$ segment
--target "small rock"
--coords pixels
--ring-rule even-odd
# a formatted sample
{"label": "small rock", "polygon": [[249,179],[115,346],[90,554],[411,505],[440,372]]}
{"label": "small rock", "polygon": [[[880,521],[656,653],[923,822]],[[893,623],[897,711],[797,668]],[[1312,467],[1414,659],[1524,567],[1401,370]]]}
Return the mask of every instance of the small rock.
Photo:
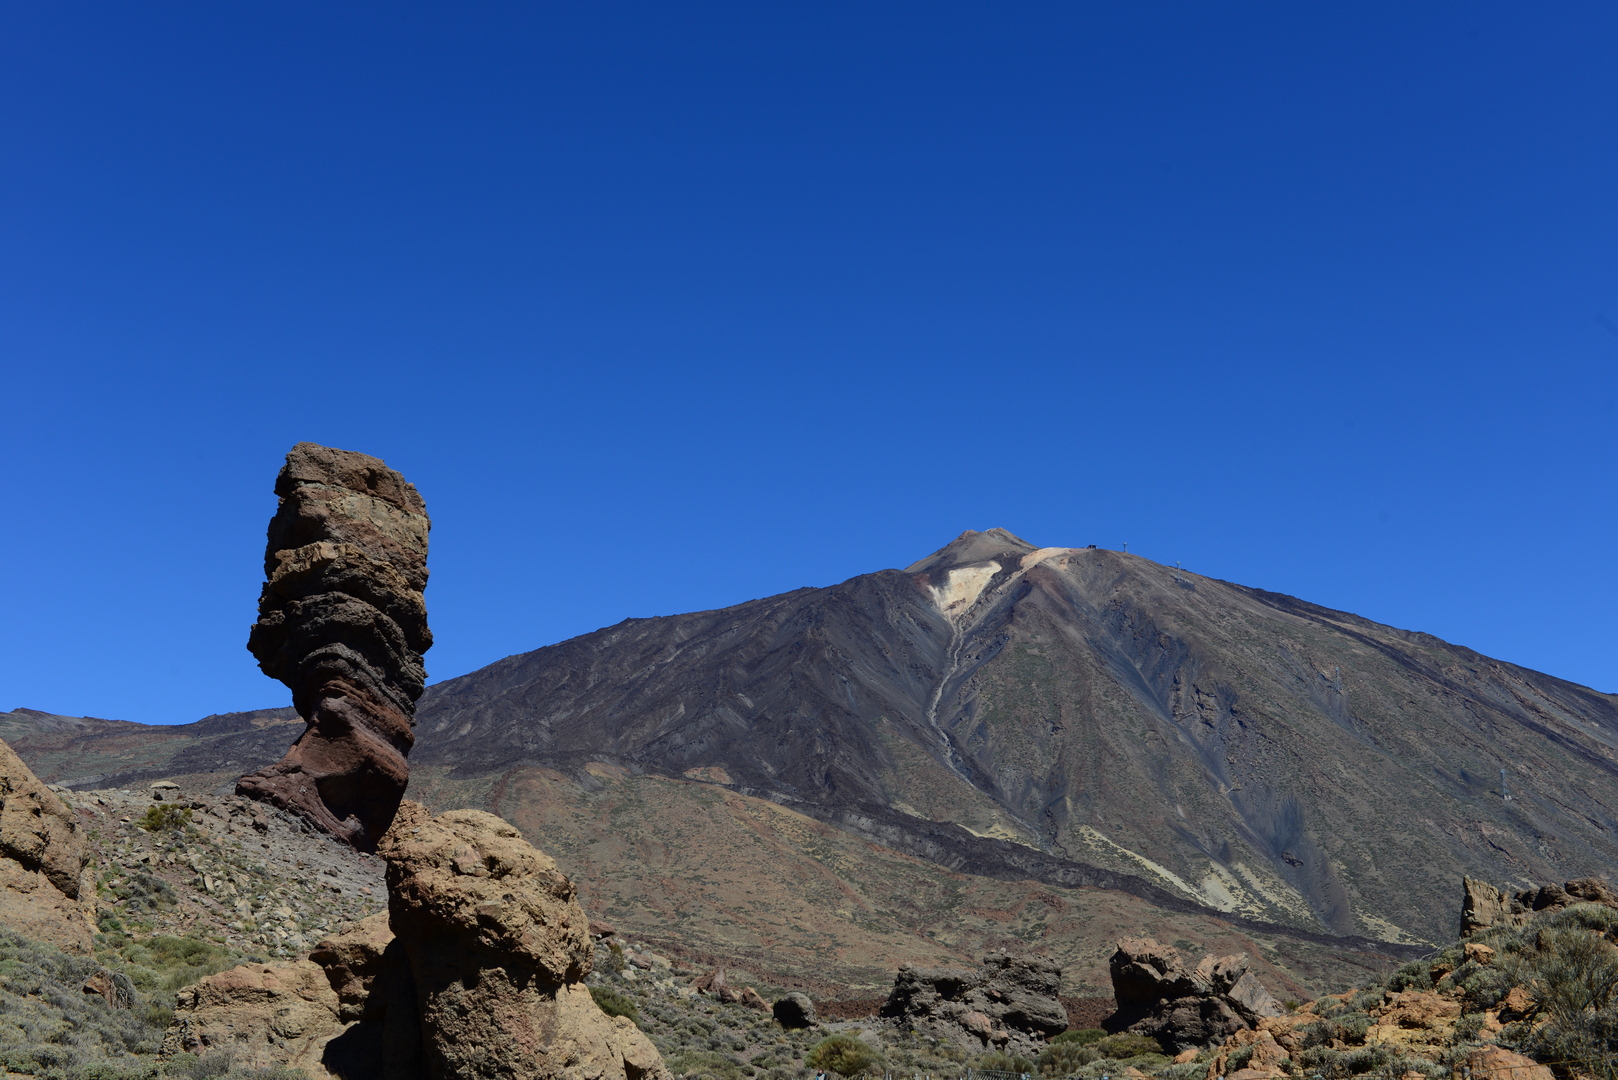
{"label": "small rock", "polygon": [[1492,962],[1495,955],[1495,949],[1480,943],[1468,942],[1463,946],[1465,958],[1481,965],[1486,965]]}
{"label": "small rock", "polygon": [[1532,997],[1526,989],[1520,986],[1515,986],[1509,991],[1501,1002],[1500,1013],[1503,1020],[1526,1018],[1535,1011],[1535,1003]]}

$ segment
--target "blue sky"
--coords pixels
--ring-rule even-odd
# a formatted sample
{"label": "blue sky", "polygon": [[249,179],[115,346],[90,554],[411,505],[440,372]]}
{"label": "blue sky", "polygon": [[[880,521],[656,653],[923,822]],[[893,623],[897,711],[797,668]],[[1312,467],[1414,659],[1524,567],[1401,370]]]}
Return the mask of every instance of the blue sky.
{"label": "blue sky", "polygon": [[1618,576],[1611,559],[1618,516],[1618,8],[1600,4],[250,4],[84,5],[13,3],[0,12],[0,433],[0,704],[158,723],[287,701],[247,655],[275,471],[290,444],[306,439],[380,455],[420,486],[433,516],[430,671],[440,679],[628,617],[709,608],[914,561],[968,528],[1003,526],[1041,545],[1102,544],[1419,630],[1607,691],[1618,691]]}

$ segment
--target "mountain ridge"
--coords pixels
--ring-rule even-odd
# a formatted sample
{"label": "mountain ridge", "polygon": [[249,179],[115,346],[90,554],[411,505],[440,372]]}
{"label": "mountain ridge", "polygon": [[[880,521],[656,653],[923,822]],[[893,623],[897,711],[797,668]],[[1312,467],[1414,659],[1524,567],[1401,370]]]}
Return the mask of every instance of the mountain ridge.
{"label": "mountain ridge", "polygon": [[[1446,939],[1454,881],[1464,874],[1496,880],[1560,880],[1602,870],[1618,859],[1618,699],[1436,639],[1262,589],[1219,581],[1101,548],[1041,548],[1001,528],[964,534],[903,570],[890,569],[703,612],[627,620],[433,685],[421,701],[412,770],[490,791],[517,768],[556,768],[587,783],[590,762],[708,783],[772,801],[944,866],[1002,878],[1109,883],[1146,899],[1342,941],[1413,943]],[[213,753],[238,760],[283,734],[267,711],[238,735],[209,735]],[[168,760],[151,753],[128,777],[163,769]],[[1512,771],[1514,801],[1493,785],[1499,768]],[[208,758],[199,744],[185,758],[194,765]],[[47,754],[43,732],[24,740]]]}

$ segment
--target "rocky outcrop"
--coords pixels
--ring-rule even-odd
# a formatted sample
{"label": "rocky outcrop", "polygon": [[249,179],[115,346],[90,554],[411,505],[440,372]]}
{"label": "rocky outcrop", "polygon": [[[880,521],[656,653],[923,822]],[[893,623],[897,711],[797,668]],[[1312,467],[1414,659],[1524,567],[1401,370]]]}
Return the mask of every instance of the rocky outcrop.
{"label": "rocky outcrop", "polygon": [[608,1017],[598,1009],[583,981],[591,969],[593,949],[586,919],[572,884],[547,857],[501,818],[475,810],[454,811],[429,819],[421,806],[407,802],[379,850],[388,865],[390,922],[408,960],[418,1003],[424,1076],[430,1080],[491,1077],[514,1080],[590,1077],[602,1080],[661,1080],[669,1075],[651,1042],[625,1017]]}
{"label": "rocky outcrop", "polygon": [[307,960],[285,962],[245,965],[205,978],[177,994],[176,1015],[165,1036],[161,1054],[166,1060],[181,1052],[203,1056],[217,1052],[229,1053],[233,1065],[257,1069],[281,1064],[304,1070],[311,1076],[324,1079],[334,1074],[323,1065],[329,1044],[346,1030],[339,1018],[339,1001],[321,966]]}
{"label": "rocky outcrop", "polygon": [[34,939],[47,941],[67,951],[86,954],[92,951],[94,890],[85,873],[88,852],[72,812],[55,793],[49,790],[5,743],[0,740],[0,925]]}
{"label": "rocky outcrop", "polygon": [[815,1027],[819,1021],[813,1001],[807,995],[793,991],[775,1002],[772,1008],[773,1017],[783,1028],[791,1030]]}
{"label": "rocky outcrop", "polygon": [[1031,1051],[1068,1026],[1066,1009],[1058,997],[1063,969],[1045,958],[990,954],[978,969],[901,967],[880,1016],[899,1022],[906,1030],[916,1030],[968,1049],[996,1048],[1014,1051]]}
{"label": "rocky outcrop", "polygon": [[424,600],[429,520],[417,490],[378,458],[301,442],[290,452],[274,486],[280,505],[269,527],[264,586],[248,646],[266,674],[285,683],[307,728],[280,762],[239,780],[237,792],[297,813],[362,850],[373,850],[391,822],[406,788],[414,709],[426,683],[422,655],[432,644]]}
{"label": "rocky outcrop", "polygon": [[1586,878],[1569,881],[1561,885],[1548,884],[1508,893],[1488,883],[1466,876],[1463,880],[1463,901],[1461,917],[1461,936],[1465,937],[1492,926],[1524,925],[1537,915],[1550,914],[1577,903],[1596,903],[1618,910],[1618,892],[1600,878]]}
{"label": "rocky outcrop", "polygon": [[629,1019],[602,1014],[584,983],[594,956],[587,921],[569,879],[503,820],[479,811],[455,811],[431,819],[419,804],[405,802],[379,850],[388,864],[389,911],[363,920],[345,933],[322,941],[305,961],[241,966],[182,991],[164,1046],[164,1056],[229,1049],[241,1065],[292,1064],[316,1076],[360,1080],[671,1080],[656,1049]]}
{"label": "rocky outcrop", "polygon": [[760,995],[755,988],[748,986],[738,989],[729,985],[725,966],[721,965],[706,975],[698,978],[692,985],[696,992],[710,995],[720,1002],[726,1004],[740,1004],[746,1007],[767,1012],[771,1011],[772,1007],[769,1002]]}
{"label": "rocky outcrop", "polygon": [[1109,965],[1118,1010],[1107,1027],[1151,1036],[1173,1053],[1216,1044],[1238,1031],[1256,1027],[1260,1019],[1282,1015],[1283,1009],[1248,970],[1249,962],[1245,956],[1206,957],[1190,967],[1176,950],[1149,938],[1120,941]]}

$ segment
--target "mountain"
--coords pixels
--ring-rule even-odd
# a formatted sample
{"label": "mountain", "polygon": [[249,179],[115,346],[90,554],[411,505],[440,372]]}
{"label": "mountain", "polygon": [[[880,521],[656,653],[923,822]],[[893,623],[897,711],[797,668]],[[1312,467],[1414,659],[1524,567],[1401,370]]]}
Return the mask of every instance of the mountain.
{"label": "mountain", "polygon": [[917,564],[710,612],[628,621],[437,684],[420,706],[417,763],[478,775],[532,763],[573,770],[592,760],[670,775],[702,776],[961,868],[1007,861],[1021,875],[1060,884],[1083,883],[1079,863],[1142,877],[1177,897],[1256,919],[1382,939],[1443,941],[1453,930],[1452,894],[1461,874],[1526,883],[1602,872],[1618,863],[1618,699],[1446,643],[1283,596],[1173,570],[1139,557],[1100,549],[1038,548],[1000,529],[968,533]]}
{"label": "mountain", "polygon": [[[1340,944],[1346,950],[1447,940],[1454,933],[1460,876],[1523,884],[1605,873],[1618,862],[1618,698],[1349,614],[1101,549],[1042,548],[1000,529],[968,533],[916,564],[707,612],[626,621],[432,686],[418,705],[411,792],[435,805],[487,805],[531,830],[558,830],[587,857],[589,829],[644,813],[649,792],[674,792],[663,813],[677,816],[702,791],[720,790],[739,807],[772,804],[954,873],[1065,890],[1103,888],[1187,919],[1209,919],[1268,940]],[[292,738],[283,713],[217,717],[143,741],[127,726],[51,734],[0,713],[0,732],[46,780],[133,782],[235,760],[241,772],[275,758]],[[624,849],[582,888],[620,873],[646,881],[698,881],[684,846],[663,844],[651,819],[646,847]],[[603,817],[587,828],[578,808],[594,799]],[[766,859],[756,874],[785,873]]]}

